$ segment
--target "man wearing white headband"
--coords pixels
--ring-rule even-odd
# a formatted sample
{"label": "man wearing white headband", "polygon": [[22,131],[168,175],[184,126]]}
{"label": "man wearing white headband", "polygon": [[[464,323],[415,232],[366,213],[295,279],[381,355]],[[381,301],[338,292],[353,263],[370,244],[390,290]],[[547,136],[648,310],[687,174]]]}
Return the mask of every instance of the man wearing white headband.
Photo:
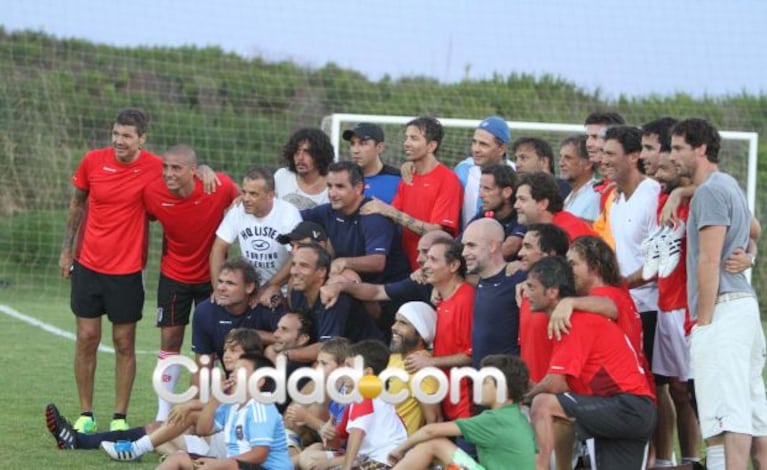
{"label": "man wearing white headband", "polygon": [[[390,347],[391,354],[388,367],[401,369],[405,370],[404,358],[412,354],[419,354],[430,355],[428,348],[434,339],[436,327],[437,314],[434,308],[428,303],[419,301],[412,301],[402,304],[396,314],[394,322],[391,328],[392,336]],[[395,406],[396,410],[405,425],[409,436],[425,424],[441,421],[441,408],[439,404],[430,404],[420,403],[414,398],[411,390],[408,399]],[[407,387],[412,387],[412,375],[407,384],[395,378],[389,380],[389,392],[395,394]],[[436,393],[438,386],[437,382],[432,379],[426,379],[421,386],[421,391],[429,394]]]}

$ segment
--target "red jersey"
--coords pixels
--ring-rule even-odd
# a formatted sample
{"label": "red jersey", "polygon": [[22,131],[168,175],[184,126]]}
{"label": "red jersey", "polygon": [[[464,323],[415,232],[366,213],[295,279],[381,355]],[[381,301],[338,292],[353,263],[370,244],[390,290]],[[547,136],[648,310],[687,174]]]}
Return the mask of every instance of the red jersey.
{"label": "red jersey", "polygon": [[530,308],[530,304],[527,298],[523,297],[519,310],[520,319],[519,330],[520,358],[527,364],[531,381],[535,383],[539,382],[548,372],[553,346],[553,341],[549,339],[547,331],[549,320],[549,316],[543,312],[531,312]]}
{"label": "red jersey", "polygon": [[[658,290],[658,306],[659,310],[666,312],[679,309],[687,309],[688,304],[687,295],[686,250],[686,230],[681,230],[679,261],[677,265],[670,275],[666,277],[658,276],[657,282]],[[686,224],[689,214],[689,199],[678,206],[677,214],[681,222]],[[668,198],[668,194],[662,192],[659,197],[658,212],[658,222],[660,219],[660,215]]]}
{"label": "red jersey", "polygon": [[565,375],[569,389],[578,394],[598,396],[611,396],[624,393],[646,396],[654,399],[654,393],[646,379],[645,371],[640,364],[636,353],[627,337],[614,322],[604,316],[575,310],[571,318],[572,327],[570,333],[563,336],[562,340],[554,343],[551,363],[548,373],[553,374]]}
{"label": "red jersey", "polygon": [[161,265],[161,272],[169,278],[182,283],[195,284],[210,281],[209,257],[215,234],[227,208],[238,195],[238,188],[228,176],[218,173],[217,175],[222,184],[212,194],[206,194],[203,190],[202,182],[196,178],[193,192],[186,198],[178,197],[169,191],[163,179],[154,180],[144,189],[143,200],[147,211],[153,219],[159,220],[163,227],[163,247]]}
{"label": "red jersey", "polygon": [[[463,189],[459,180],[452,170],[442,164],[438,164],[432,171],[424,175],[414,174],[412,184],[408,184],[403,181],[399,183],[397,192],[392,202],[393,207],[419,220],[439,225],[456,237],[459,228],[460,212],[463,202]],[[417,261],[417,244],[420,236],[404,228],[402,237],[404,250],[410,262],[411,267],[414,271],[419,268]]]}
{"label": "red jersey", "polygon": [[[433,350],[433,357],[446,356],[463,353],[471,356],[472,317],[475,288],[467,283],[463,283],[450,298],[444,300],[437,305],[437,320]],[[443,400],[443,412],[447,420],[471,417],[470,394],[469,380],[464,379],[461,383],[461,401],[457,404],[451,403],[449,399]],[[443,371],[449,375],[449,370]]]}
{"label": "red jersey", "polygon": [[553,214],[551,223],[557,226],[567,233],[567,234],[571,243],[577,237],[585,235],[597,236],[597,233],[592,229],[591,225],[567,211],[564,210]]}
{"label": "red jersey", "polygon": [[142,198],[144,187],[151,182],[160,178],[162,174],[162,158],[141,149],[139,157],[133,162],[126,164],[117,160],[113,147],[92,150],[84,156],[72,178],[72,182],[75,187],[88,193],[86,210],[78,236],[75,258],[82,265],[96,272],[113,275],[131,274],[142,270],[146,261],[148,222]]}

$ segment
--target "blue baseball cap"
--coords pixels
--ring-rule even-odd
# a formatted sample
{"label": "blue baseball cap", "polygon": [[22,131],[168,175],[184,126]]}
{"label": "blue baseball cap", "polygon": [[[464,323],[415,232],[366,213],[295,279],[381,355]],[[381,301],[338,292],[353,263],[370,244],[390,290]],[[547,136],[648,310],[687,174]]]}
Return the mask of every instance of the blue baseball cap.
{"label": "blue baseball cap", "polygon": [[511,133],[508,125],[504,119],[497,116],[490,116],[481,121],[477,128],[488,132],[507,145],[510,141]]}

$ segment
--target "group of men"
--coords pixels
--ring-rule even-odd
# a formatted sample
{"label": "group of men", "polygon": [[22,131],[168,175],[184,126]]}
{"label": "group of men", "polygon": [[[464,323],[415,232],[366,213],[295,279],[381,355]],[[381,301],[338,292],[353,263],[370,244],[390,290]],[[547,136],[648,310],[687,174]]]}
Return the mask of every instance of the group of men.
{"label": "group of men", "polygon": [[[585,120],[585,133],[561,141],[556,178],[554,153],[548,141],[529,136],[512,141],[508,124],[496,115],[483,119],[473,132],[470,155],[452,170],[437,159],[444,132],[437,118],[421,116],[405,124],[403,173],[383,162],[384,132],[377,124],[360,123],[342,134],[350,144],[352,161],[334,162],[332,143],[320,129],[301,129],[291,136],[282,153],[286,166],[275,173],[257,166],[245,173],[240,190],[229,177],[197,163],[193,148],[177,144],[159,158],[144,149],[148,118],[138,109],[121,110],[113,126],[112,146],[87,153],[76,171],[66,237],[59,264],[63,275],[72,279],[71,306],[77,321],[75,373],[82,413],[73,427],[80,433],[94,433],[93,382],[103,314],[112,322],[116,359],[116,396],[111,431],[127,430],[126,416],[135,372],[135,331],[145,302],[142,279],[150,219],[159,221],[164,232],[160,279],[157,292],[157,325],[161,330],[159,361],[180,353],[193,303],[192,348],[201,364],[203,355],[223,360],[225,336],[235,327],[256,328],[270,360],[284,355],[290,370],[316,362],[323,343],[333,338],[396,340],[400,306],[413,300],[432,304],[437,312],[432,348],[402,355],[402,366],[410,375],[425,367],[480,367],[485,357],[497,354],[520,355],[530,371],[532,388],[525,397],[539,448],[537,468],[569,468],[574,442],[593,437],[598,468],[641,468],[651,436],[654,466],[673,465],[673,428],[677,424],[683,461],[699,466],[701,437],[707,440],[707,468],[745,468],[751,449],[758,464],[767,466],[767,406],[761,374],[765,348],[757,301],[742,271],[753,265],[758,227],[734,178],[718,170],[720,136],[708,121],[661,119],[640,127],[628,126],[618,113],[593,113]],[[466,419],[479,411],[471,403],[470,383],[462,381],[460,402],[443,402],[439,415],[447,420]],[[181,372],[172,366],[163,375],[163,387],[172,392]],[[172,405],[159,399],[157,421],[166,421]],[[226,260],[229,247],[236,242],[243,257]],[[472,446],[458,437],[455,444],[472,455]]]}

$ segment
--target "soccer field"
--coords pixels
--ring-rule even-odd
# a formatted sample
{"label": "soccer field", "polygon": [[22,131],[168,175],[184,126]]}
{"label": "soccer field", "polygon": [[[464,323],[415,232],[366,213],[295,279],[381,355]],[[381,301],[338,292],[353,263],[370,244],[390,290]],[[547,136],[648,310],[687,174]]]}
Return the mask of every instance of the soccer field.
{"label": "soccer field", "polygon": [[[46,468],[79,469],[122,468],[141,469],[155,468],[159,462],[157,454],[148,454],[139,464],[112,462],[101,450],[85,451],[60,451],[45,426],[44,409],[47,403],[54,402],[65,416],[73,421],[79,413],[76,387],[73,374],[74,340],[61,336],[59,331],[46,331],[45,325],[32,325],[11,315],[19,313],[69,333],[75,333],[74,317],[69,308],[68,297],[64,295],[42,299],[36,294],[12,287],[0,288],[0,343],[5,345],[0,406],[3,418],[0,422],[0,433],[4,441],[0,447],[0,468]],[[156,397],[151,386],[151,374],[156,363],[156,351],[159,345],[159,332],[154,326],[154,285],[148,282],[144,318],[139,324],[137,335],[137,374],[129,409],[128,422],[135,427],[154,419],[156,408]],[[107,430],[113,409],[114,355],[111,351],[102,351],[98,353],[94,406],[94,410],[100,430]],[[105,319],[103,345],[111,347],[111,326]],[[188,333],[184,345],[184,353],[189,353],[190,343]]]}
{"label": "soccer field", "polygon": [[[0,468],[38,468],[91,469],[114,468],[151,469],[157,467],[159,456],[153,453],[148,454],[138,463],[113,462],[100,450],[61,451],[45,426],[44,409],[47,403],[54,402],[65,416],[73,421],[79,413],[76,387],[73,375],[74,335],[74,317],[69,308],[65,280],[60,288],[46,289],[47,295],[44,299],[33,289],[21,287],[0,287],[0,343],[5,345],[5,366],[1,376],[3,386],[0,395],[0,408],[3,418],[0,422],[0,436],[5,437],[0,449]],[[151,375],[156,362],[156,351],[159,345],[159,332],[154,326],[154,280],[148,280],[144,318],[139,324],[137,335],[137,371],[128,418],[130,425],[137,426],[153,420],[156,412],[156,398],[151,383]],[[113,412],[114,354],[108,350],[99,352],[95,392],[94,411],[101,430],[107,430]],[[111,348],[110,324],[105,319],[103,345]],[[190,355],[190,328],[188,328],[183,350],[185,354]],[[183,375],[179,383],[186,383],[187,377]]]}

